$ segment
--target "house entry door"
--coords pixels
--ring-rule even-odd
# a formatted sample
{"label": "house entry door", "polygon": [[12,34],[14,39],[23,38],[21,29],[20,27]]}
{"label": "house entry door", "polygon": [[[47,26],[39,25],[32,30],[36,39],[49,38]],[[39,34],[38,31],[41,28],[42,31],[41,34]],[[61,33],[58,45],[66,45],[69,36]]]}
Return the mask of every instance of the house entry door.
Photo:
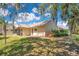
{"label": "house entry door", "polygon": [[33,28],[32,31],[32,35],[30,36],[38,36],[38,32],[36,28]]}

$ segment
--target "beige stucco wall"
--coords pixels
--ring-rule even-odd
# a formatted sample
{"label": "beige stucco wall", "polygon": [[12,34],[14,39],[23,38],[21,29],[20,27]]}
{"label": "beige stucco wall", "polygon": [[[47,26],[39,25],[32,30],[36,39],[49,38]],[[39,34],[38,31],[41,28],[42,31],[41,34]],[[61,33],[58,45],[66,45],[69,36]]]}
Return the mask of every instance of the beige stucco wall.
{"label": "beige stucco wall", "polygon": [[[45,36],[45,26],[37,26],[39,27],[35,27],[33,28],[33,32],[31,36]],[[37,31],[34,30],[37,29]]]}
{"label": "beige stucco wall", "polygon": [[6,32],[7,32],[7,35],[13,35],[13,31],[8,29]]}
{"label": "beige stucco wall", "polygon": [[45,32],[51,32],[53,30],[57,30],[57,28],[56,24],[52,21],[50,23],[46,24],[45,28]]}
{"label": "beige stucco wall", "polygon": [[[45,28],[44,27],[46,26],[37,26],[39,27],[27,28],[20,28],[22,31],[22,35],[25,36],[45,36]],[[37,29],[37,31],[34,30]],[[19,28],[18,27],[18,29],[19,29]]]}
{"label": "beige stucco wall", "polygon": [[29,36],[31,33],[31,29],[23,29],[23,35],[25,36]]}
{"label": "beige stucco wall", "polygon": [[[6,26],[6,34],[8,35],[12,35],[13,33],[11,26]],[[0,25],[0,33],[4,34],[4,30],[2,25]]]}

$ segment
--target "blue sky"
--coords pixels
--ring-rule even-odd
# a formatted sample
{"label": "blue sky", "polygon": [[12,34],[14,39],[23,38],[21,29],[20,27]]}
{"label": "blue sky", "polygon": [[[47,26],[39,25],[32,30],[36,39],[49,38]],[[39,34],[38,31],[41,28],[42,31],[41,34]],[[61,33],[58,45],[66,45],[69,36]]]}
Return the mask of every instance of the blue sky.
{"label": "blue sky", "polygon": [[[25,13],[28,14],[29,13],[31,15],[36,17],[40,17],[40,19],[39,20],[35,20],[35,19],[31,20],[29,23],[33,23],[33,22],[39,22],[44,20],[49,20],[50,18],[49,16],[48,17],[47,16],[46,17],[43,17],[35,10],[38,9],[38,7],[40,4],[38,3],[33,4],[33,3],[21,4],[23,7],[18,11],[18,14],[24,13],[25,14]],[[7,7],[7,8],[10,14],[13,14],[15,12],[15,8],[12,7],[12,6]],[[7,16],[5,17],[6,20],[9,20],[9,21],[12,20],[10,19],[10,16]],[[28,22],[26,22],[27,24]],[[23,23],[23,22],[22,22]],[[24,22],[25,23],[25,22]]]}
{"label": "blue sky", "polygon": [[[41,3],[21,3],[22,8],[18,11],[17,10],[18,14],[18,18],[15,19],[18,24],[31,24],[39,22],[46,20],[50,20],[50,18],[51,16],[49,12],[45,13],[45,16],[44,17],[40,15],[37,11],[40,4]],[[16,11],[15,8],[9,5],[10,6],[6,7],[6,12],[7,10],[6,14],[9,13],[7,14],[11,14],[11,15]],[[60,25],[63,24],[61,20],[60,14],[61,16],[61,10],[59,8],[57,16],[58,25],[62,26]],[[12,16],[11,20],[10,18],[10,15],[9,16],[5,16],[5,20],[10,21],[14,18],[16,17]],[[25,14],[25,18],[24,16]],[[26,16],[27,14],[27,18]],[[65,24],[65,23],[64,22],[64,24]]]}

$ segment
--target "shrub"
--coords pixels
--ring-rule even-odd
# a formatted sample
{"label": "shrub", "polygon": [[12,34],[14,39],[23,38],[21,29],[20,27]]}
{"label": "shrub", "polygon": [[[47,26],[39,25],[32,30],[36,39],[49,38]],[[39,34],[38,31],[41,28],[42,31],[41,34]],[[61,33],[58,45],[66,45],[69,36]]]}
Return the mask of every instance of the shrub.
{"label": "shrub", "polygon": [[53,30],[52,33],[54,33],[54,36],[59,37],[64,36],[68,36],[68,30],[63,29],[61,30]]}
{"label": "shrub", "polygon": [[0,33],[1,36],[3,34],[1,33]]}
{"label": "shrub", "polygon": [[79,35],[75,34],[74,34],[72,38],[73,39],[77,41],[79,41]]}

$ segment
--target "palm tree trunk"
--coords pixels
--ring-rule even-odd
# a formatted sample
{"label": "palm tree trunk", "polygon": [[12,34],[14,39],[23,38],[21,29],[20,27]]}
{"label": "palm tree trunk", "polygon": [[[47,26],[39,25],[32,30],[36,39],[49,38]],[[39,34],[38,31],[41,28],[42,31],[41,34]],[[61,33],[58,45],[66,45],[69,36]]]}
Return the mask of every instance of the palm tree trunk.
{"label": "palm tree trunk", "polygon": [[4,33],[5,45],[7,41],[6,38],[6,33],[7,35],[6,28],[6,24],[4,22]]}
{"label": "palm tree trunk", "polygon": [[14,21],[13,19],[13,35],[15,32]]}
{"label": "palm tree trunk", "polygon": [[[13,27],[13,35],[15,32],[15,28],[14,24],[15,20],[13,19],[12,23]],[[16,9],[16,11],[14,15],[16,19],[18,13]]]}

